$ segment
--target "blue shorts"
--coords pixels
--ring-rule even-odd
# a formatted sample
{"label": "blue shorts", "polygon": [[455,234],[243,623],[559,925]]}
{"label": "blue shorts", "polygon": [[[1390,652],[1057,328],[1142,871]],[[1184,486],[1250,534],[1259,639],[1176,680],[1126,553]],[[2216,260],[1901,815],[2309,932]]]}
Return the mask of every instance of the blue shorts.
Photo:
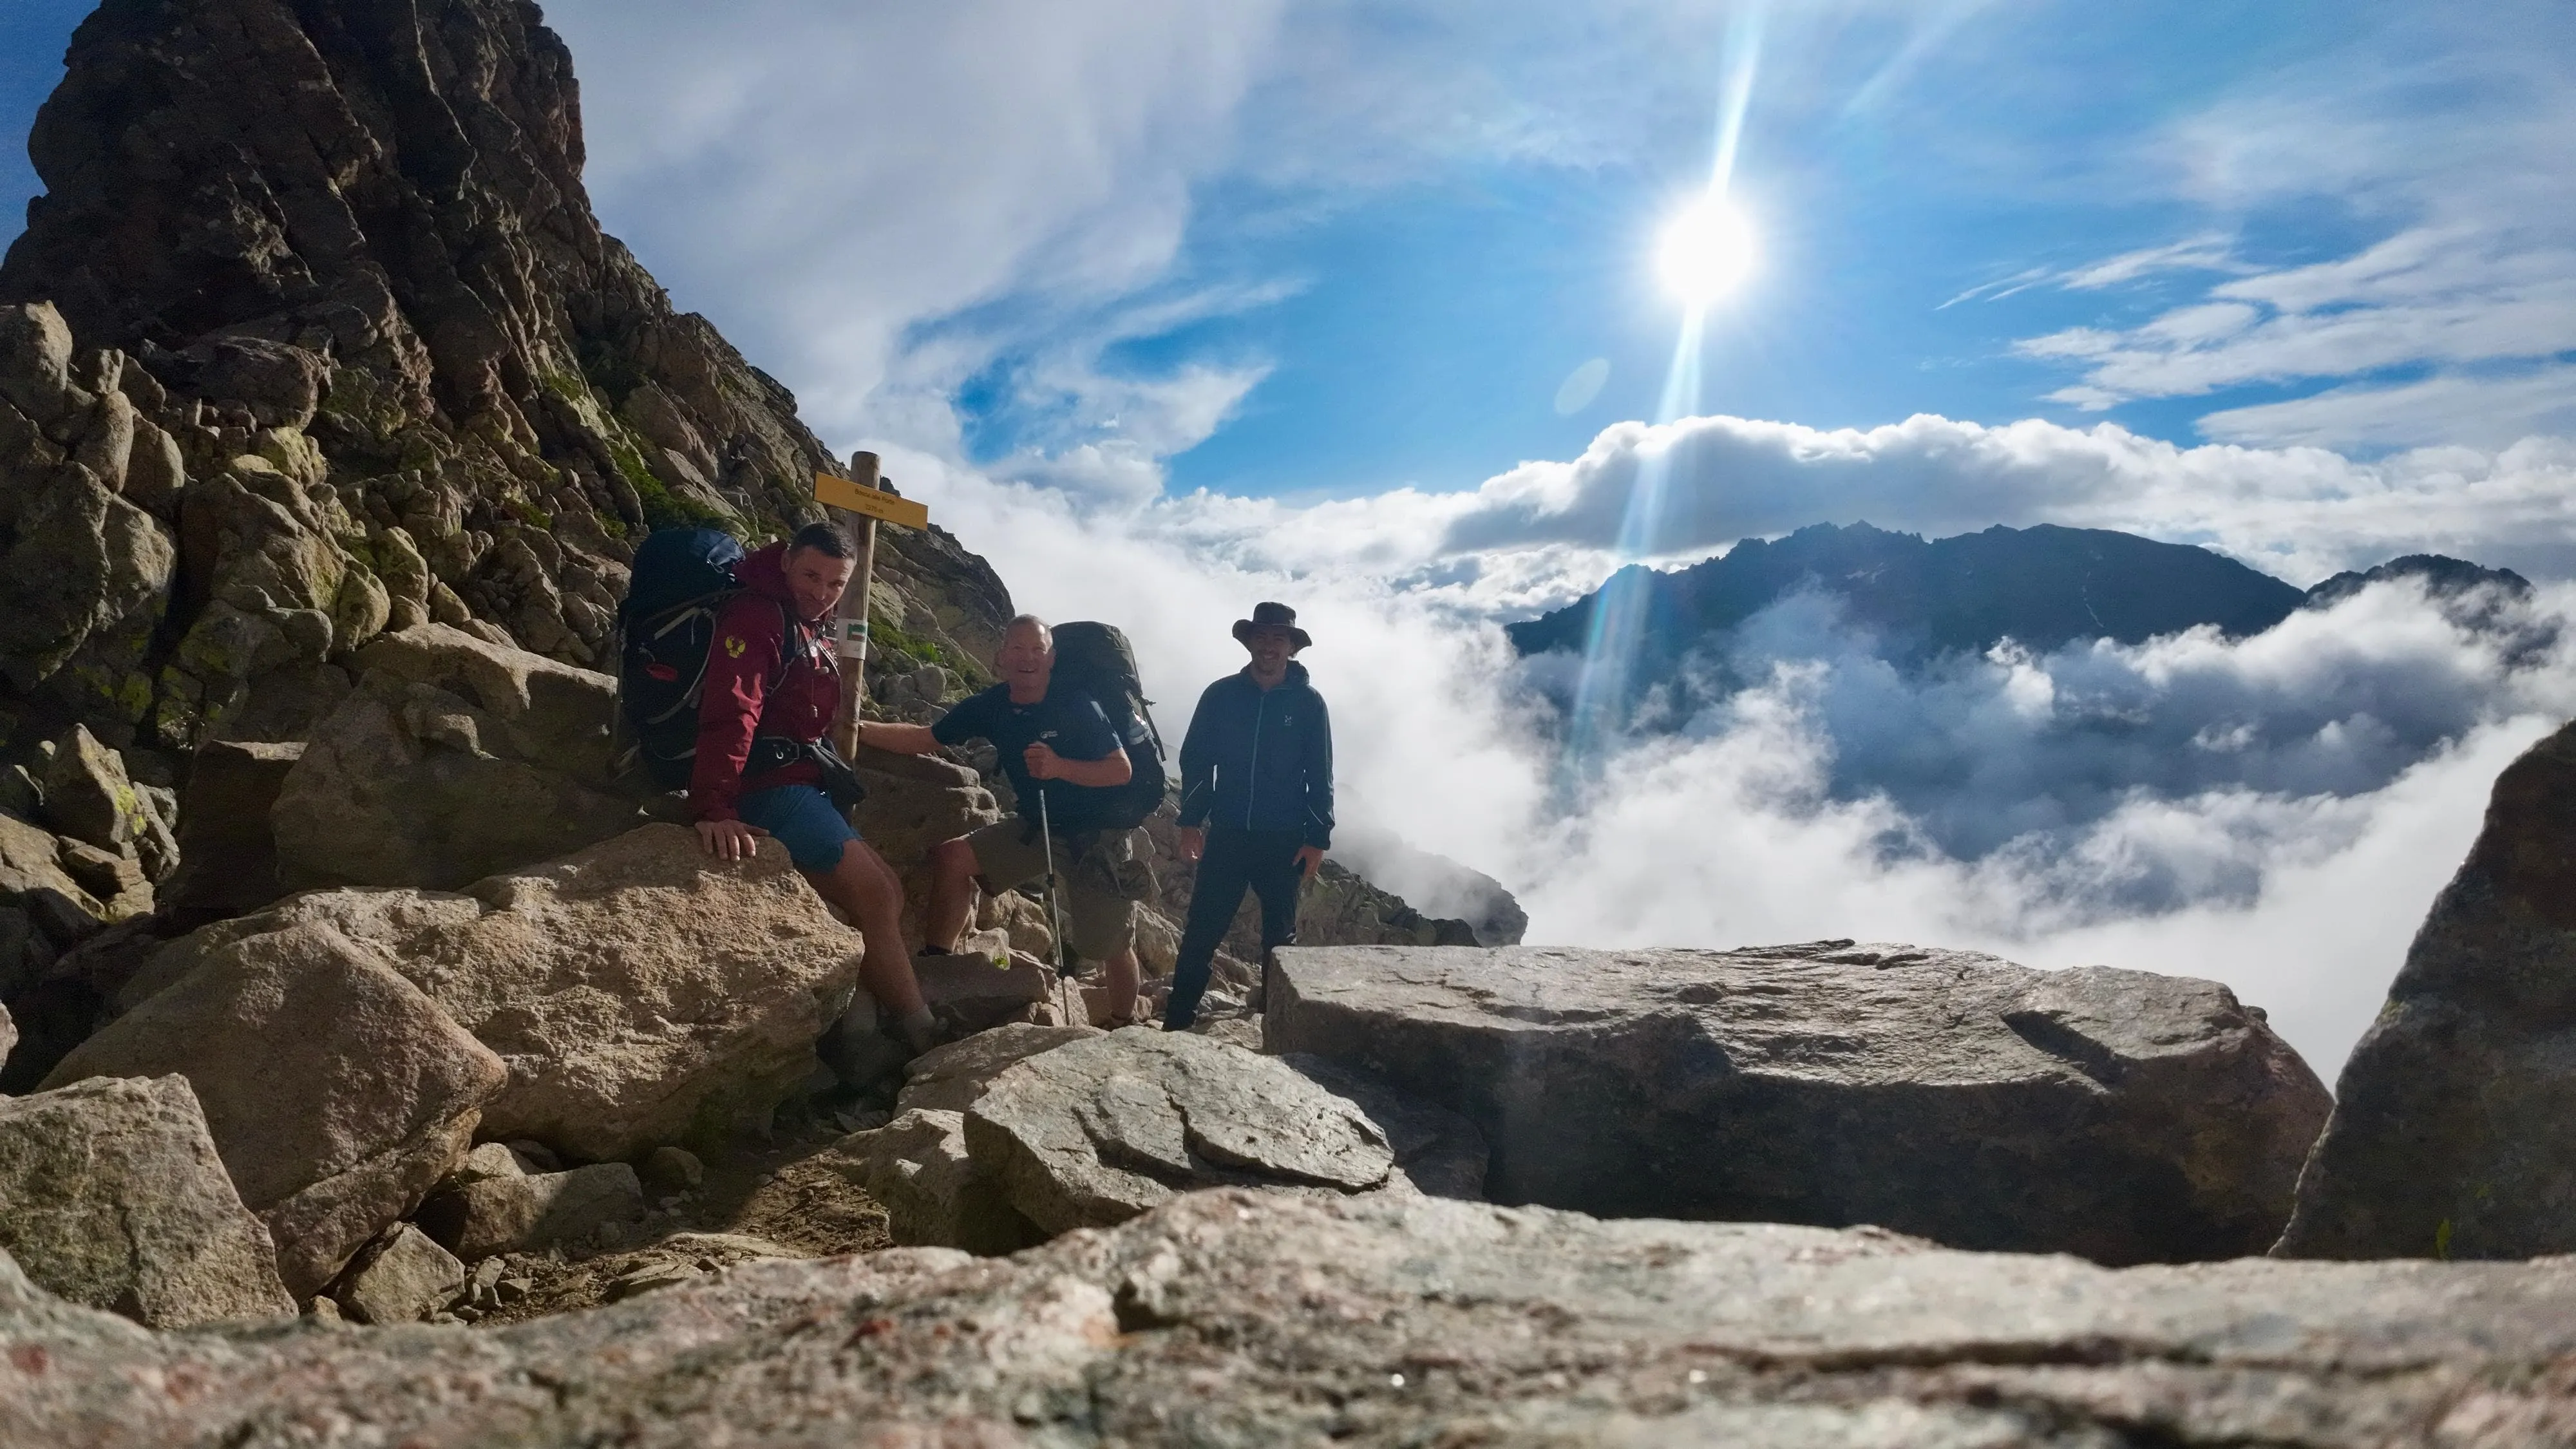
{"label": "blue shorts", "polygon": [[861,837],[819,789],[810,785],[792,784],[745,794],[736,803],[740,819],[765,831],[785,845],[795,866],[802,871],[827,872],[838,866],[846,844]]}

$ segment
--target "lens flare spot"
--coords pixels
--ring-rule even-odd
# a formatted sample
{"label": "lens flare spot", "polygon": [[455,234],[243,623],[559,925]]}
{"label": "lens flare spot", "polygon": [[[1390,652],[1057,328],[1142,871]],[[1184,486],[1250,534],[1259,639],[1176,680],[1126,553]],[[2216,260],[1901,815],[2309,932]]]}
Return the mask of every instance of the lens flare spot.
{"label": "lens flare spot", "polygon": [[1667,224],[1660,239],[1657,258],[1659,275],[1667,289],[1679,300],[1693,307],[1706,307],[1731,293],[1751,274],[1759,255],[1752,225],[1740,210],[1721,197],[1709,196],[1693,204]]}
{"label": "lens flare spot", "polygon": [[1606,358],[1595,357],[1581,364],[1568,374],[1555,395],[1554,410],[1560,417],[1569,417],[1589,406],[1600,394],[1609,377],[1610,364]]}

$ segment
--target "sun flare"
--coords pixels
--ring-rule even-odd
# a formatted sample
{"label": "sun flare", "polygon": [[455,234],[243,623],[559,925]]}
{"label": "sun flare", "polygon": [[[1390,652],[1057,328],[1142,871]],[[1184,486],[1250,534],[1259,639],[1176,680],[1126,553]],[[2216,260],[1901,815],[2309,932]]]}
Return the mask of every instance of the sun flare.
{"label": "sun flare", "polygon": [[1759,251],[1750,222],[1741,211],[1721,197],[1709,196],[1695,202],[1667,224],[1658,243],[1658,270],[1663,283],[1675,298],[1694,308],[1709,306],[1734,290],[1753,271]]}

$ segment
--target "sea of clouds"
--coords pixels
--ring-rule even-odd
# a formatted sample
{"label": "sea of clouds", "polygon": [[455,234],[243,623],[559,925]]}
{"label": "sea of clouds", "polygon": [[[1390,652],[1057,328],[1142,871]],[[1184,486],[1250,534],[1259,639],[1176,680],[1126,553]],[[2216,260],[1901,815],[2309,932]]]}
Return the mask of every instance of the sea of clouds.
{"label": "sea of clouds", "polygon": [[[2514,755],[2576,710],[2576,586],[2443,599],[2408,581],[2379,586],[2241,641],[2200,630],[2131,647],[2102,641],[2038,655],[2011,645],[1908,673],[1889,666],[1826,596],[1793,595],[1718,643],[1734,676],[1761,681],[1569,771],[1549,679],[1567,660],[1518,661],[1499,625],[1598,584],[1616,519],[1585,520],[1593,475],[1617,475],[1616,453],[1659,431],[1622,424],[1577,463],[1529,465],[1474,492],[1297,505],[1211,496],[1117,499],[1003,481],[923,455],[890,455],[887,469],[1007,578],[1020,606],[1054,618],[1105,617],[1129,629],[1173,744],[1202,685],[1241,666],[1227,626],[1263,597],[1291,601],[1318,641],[1304,659],[1333,709],[1344,817],[1497,877],[1520,898],[1537,944],[1722,946],[1846,936],[1981,948],[2033,965],[2103,964],[2219,978],[2261,1008],[2329,1081],[2376,1009],[2419,920],[2474,838],[2489,782]],[[2371,464],[2232,448],[2179,451],[2110,429],[1981,429],[1920,418],[1880,438],[1908,469],[2021,470],[2009,513],[2026,522],[2055,470],[2059,518],[2136,526],[2139,504],[2169,511],[2191,491],[2146,474],[2123,481],[2101,459],[2165,458],[2186,474],[2231,467],[2326,515],[2338,489],[2361,496],[2301,539],[2309,575],[2404,551],[2364,521],[2424,460]],[[1853,443],[1821,449],[1782,426],[1712,418],[1661,430],[1724,464],[1676,471],[1677,486],[1701,499],[1728,486],[1753,505],[1791,485],[1742,467],[1746,439],[1785,439],[1775,471],[1810,466],[1806,505],[1839,516],[1838,468],[1888,504]],[[1455,884],[1384,853],[1350,861],[1435,914],[1463,909]],[[2518,457],[2453,458],[2485,476],[2564,466],[2564,453],[2533,444]],[[2244,488],[2202,492],[2242,510],[2286,505]],[[2540,490],[2516,476],[2508,514]],[[1924,527],[1899,504],[1873,521]],[[1932,435],[1962,445],[1920,462]]]}

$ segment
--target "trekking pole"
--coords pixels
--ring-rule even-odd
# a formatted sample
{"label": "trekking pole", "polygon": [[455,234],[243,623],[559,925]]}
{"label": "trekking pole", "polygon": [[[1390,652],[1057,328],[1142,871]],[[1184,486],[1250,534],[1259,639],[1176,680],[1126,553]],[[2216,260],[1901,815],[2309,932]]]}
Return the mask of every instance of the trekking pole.
{"label": "trekking pole", "polygon": [[1047,898],[1055,960],[1054,964],[1060,980],[1065,972],[1065,950],[1055,863],[1052,851],[1051,827],[1046,797],[1041,783],[1038,793],[1041,818],[1042,846],[1046,861]]}

